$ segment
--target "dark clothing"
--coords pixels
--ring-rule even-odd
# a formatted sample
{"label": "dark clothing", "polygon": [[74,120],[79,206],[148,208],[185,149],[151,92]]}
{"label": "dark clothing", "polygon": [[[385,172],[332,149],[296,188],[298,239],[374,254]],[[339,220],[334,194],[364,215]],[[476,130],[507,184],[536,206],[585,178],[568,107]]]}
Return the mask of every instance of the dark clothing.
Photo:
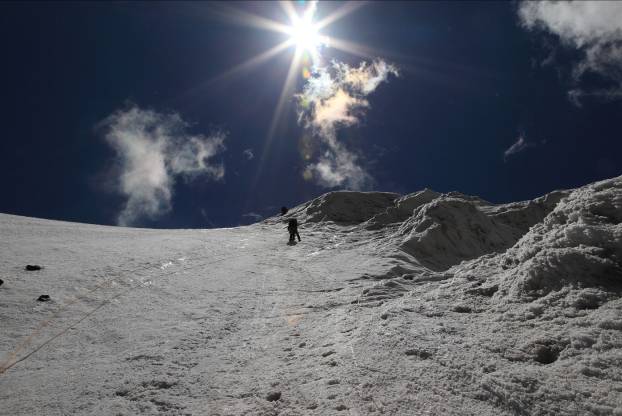
{"label": "dark clothing", "polygon": [[288,223],[288,227],[287,227],[290,234],[290,238],[289,239],[290,242],[294,242],[296,236],[298,239],[298,241],[301,241],[300,235],[299,235],[297,226],[298,228],[297,220],[295,219],[290,219]]}
{"label": "dark clothing", "polygon": [[296,236],[298,239],[298,241],[301,241],[300,235],[299,235],[298,231],[293,231],[295,232],[290,231],[290,236],[289,240],[290,242],[294,242]]}

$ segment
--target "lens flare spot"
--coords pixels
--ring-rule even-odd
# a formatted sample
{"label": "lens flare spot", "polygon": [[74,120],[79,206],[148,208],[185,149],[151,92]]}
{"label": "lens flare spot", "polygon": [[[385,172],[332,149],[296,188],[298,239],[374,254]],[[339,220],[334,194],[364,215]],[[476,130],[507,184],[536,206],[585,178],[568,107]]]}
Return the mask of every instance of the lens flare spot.
{"label": "lens flare spot", "polygon": [[312,181],[313,177],[313,175],[312,171],[308,168],[304,170],[303,175],[302,175],[304,180],[308,181]]}

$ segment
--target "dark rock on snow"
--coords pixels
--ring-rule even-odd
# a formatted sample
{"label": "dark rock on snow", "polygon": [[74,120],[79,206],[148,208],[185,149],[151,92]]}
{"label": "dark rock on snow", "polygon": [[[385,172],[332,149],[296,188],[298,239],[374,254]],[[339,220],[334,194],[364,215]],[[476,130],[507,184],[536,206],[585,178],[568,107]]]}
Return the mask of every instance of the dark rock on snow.
{"label": "dark rock on snow", "polygon": [[281,392],[271,392],[266,396],[266,400],[269,401],[273,402],[274,401],[280,400],[281,396]]}
{"label": "dark rock on snow", "polygon": [[35,265],[26,265],[25,270],[30,271],[34,271],[41,270],[42,268],[41,266]]}

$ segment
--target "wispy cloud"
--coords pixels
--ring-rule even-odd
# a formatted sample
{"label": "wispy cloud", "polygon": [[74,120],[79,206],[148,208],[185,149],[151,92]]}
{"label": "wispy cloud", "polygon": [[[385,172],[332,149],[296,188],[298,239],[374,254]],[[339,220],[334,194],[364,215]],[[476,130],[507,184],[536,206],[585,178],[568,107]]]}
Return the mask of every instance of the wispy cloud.
{"label": "wispy cloud", "polygon": [[[521,22],[524,27],[531,30],[540,29],[558,36],[563,46],[579,50],[582,54],[582,59],[574,65],[573,75],[578,87],[569,91],[569,97],[575,104],[579,105],[582,98],[588,96],[610,99],[617,99],[622,98],[622,2],[616,1],[561,1],[557,2],[541,1],[524,1],[519,5],[518,14]],[[611,87],[597,90],[586,90],[580,86],[582,78],[587,73],[597,74],[611,83]]]}
{"label": "wispy cloud", "polygon": [[370,63],[363,62],[356,68],[341,62],[333,62],[330,66],[316,68],[304,87],[303,92],[297,96],[298,104],[299,121],[321,139],[326,148],[316,162],[307,164],[303,174],[306,180],[313,180],[323,187],[333,187],[344,186],[351,189],[362,189],[369,185],[373,180],[369,173],[360,165],[358,156],[338,141],[337,129],[358,124],[365,112],[370,106],[367,96],[376,90],[381,83],[386,81],[390,75],[399,76],[396,67],[381,60]]}
{"label": "wispy cloud", "polygon": [[512,155],[522,152],[531,147],[535,147],[537,144],[534,142],[527,142],[523,133],[516,139],[518,140],[509,147],[509,148],[504,151],[504,161],[508,159]]}
{"label": "wispy cloud", "polygon": [[208,136],[191,134],[187,132],[189,125],[178,113],[165,114],[139,108],[135,105],[117,111],[101,122],[98,127],[104,130],[107,143],[115,150],[117,157],[117,190],[127,198],[126,202],[117,219],[118,224],[125,226],[135,224],[143,217],[154,219],[170,211],[172,206],[173,187],[178,176],[191,181],[199,176],[211,180],[221,180],[225,173],[224,165],[210,160],[224,149],[225,132],[217,132]]}
{"label": "wispy cloud", "polygon": [[252,160],[255,156],[253,151],[251,150],[253,149],[247,148],[249,149],[245,149],[243,152],[244,157],[248,160]]}

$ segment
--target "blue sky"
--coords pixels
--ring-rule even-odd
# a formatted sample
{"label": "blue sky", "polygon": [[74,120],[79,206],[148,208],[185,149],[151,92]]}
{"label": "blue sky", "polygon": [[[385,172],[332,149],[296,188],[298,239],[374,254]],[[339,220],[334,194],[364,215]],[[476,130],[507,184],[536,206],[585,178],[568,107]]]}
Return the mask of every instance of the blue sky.
{"label": "blue sky", "polygon": [[[529,199],[559,188],[567,188],[622,174],[622,141],[620,135],[622,100],[622,6],[615,2],[544,3],[484,2],[317,3],[313,23],[336,14],[340,17],[321,29],[322,44],[307,51],[290,40],[291,35],[264,26],[289,27],[288,9],[275,3],[0,3],[0,36],[3,54],[0,140],[0,212],[73,221],[166,228],[235,226],[277,213],[281,205],[292,206],[337,188],[411,193],[426,187],[443,192],[456,190],[499,202]],[[255,63],[240,65],[284,42],[280,53]],[[313,5],[295,1],[291,7],[301,16]],[[295,57],[298,61],[284,90],[290,66]]]}

